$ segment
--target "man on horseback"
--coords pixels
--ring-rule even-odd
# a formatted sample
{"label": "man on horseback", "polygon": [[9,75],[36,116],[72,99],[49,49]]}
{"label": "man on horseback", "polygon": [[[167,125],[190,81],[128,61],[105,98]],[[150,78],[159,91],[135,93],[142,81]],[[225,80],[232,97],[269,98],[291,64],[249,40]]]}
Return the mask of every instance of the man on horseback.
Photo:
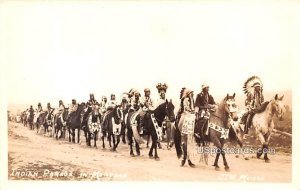
{"label": "man on horseback", "polygon": [[56,119],[55,122],[57,125],[57,120],[60,119],[61,119],[62,123],[64,123],[62,116],[63,111],[64,113],[65,108],[64,104],[62,100],[59,100],[59,106],[58,111],[56,115]]}
{"label": "man on horseback", "polygon": [[215,111],[216,109],[216,104],[213,97],[209,92],[209,86],[205,84],[203,84],[202,87],[202,92],[198,94],[197,95],[195,103],[195,108],[196,122],[200,122],[200,129],[198,129],[200,134],[200,139],[204,140],[204,129],[206,129],[205,133],[207,133],[208,129],[208,124],[210,113],[210,111]]}
{"label": "man on horseback", "polygon": [[118,103],[117,103],[116,99],[115,94],[111,94],[111,98],[108,104],[108,107],[112,108],[112,109],[117,106]]}
{"label": "man on horseback", "polygon": [[77,104],[75,99],[72,99],[72,104],[70,106],[69,111],[69,115],[67,121],[71,122],[69,121],[71,117],[74,113],[75,112],[76,112],[78,108],[78,104]]}
{"label": "man on horseback", "polygon": [[[262,104],[264,101],[264,97],[262,91],[262,84],[259,78],[254,76],[250,78],[245,82],[244,89],[245,92],[247,97],[245,101],[245,105],[247,109],[247,111],[243,116],[240,123],[246,125],[245,128],[245,134],[248,134],[249,129],[252,119],[256,112],[257,108],[259,108]],[[250,89],[249,86],[251,83],[252,81],[253,82],[253,86],[252,84]]]}
{"label": "man on horseback", "polygon": [[153,111],[155,109],[153,100],[150,96],[151,93],[149,88],[145,88],[144,90],[144,94],[145,93],[143,98],[142,98],[141,102],[143,106],[143,107],[140,113],[140,129],[145,129],[144,125],[145,123],[145,119],[150,117],[149,112],[149,111]]}
{"label": "man on horseback", "polygon": [[51,122],[51,116],[53,113],[53,112],[55,109],[51,107],[50,103],[47,103],[47,110],[48,112],[46,117],[48,121],[49,119]]}
{"label": "man on horseback", "polygon": [[102,96],[102,101],[100,103],[100,111],[101,115],[105,115],[104,114],[107,110],[108,105],[107,98],[106,96]]}

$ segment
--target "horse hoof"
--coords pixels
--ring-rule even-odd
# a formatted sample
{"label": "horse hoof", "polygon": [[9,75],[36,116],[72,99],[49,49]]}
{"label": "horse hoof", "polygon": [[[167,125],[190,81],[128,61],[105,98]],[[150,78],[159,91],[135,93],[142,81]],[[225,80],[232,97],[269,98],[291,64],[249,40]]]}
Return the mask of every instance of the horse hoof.
{"label": "horse hoof", "polygon": [[249,158],[247,157],[245,157],[245,160],[249,160]]}
{"label": "horse hoof", "polygon": [[270,159],[265,159],[265,163],[270,163],[271,162]]}
{"label": "horse hoof", "polygon": [[225,166],[225,170],[226,172],[230,172],[230,168],[227,166]]}
{"label": "horse hoof", "polygon": [[155,161],[160,161],[160,159],[157,155],[155,158]]}
{"label": "horse hoof", "polygon": [[262,153],[260,153],[258,152],[256,156],[257,156],[258,159],[261,157]]}
{"label": "horse hoof", "polygon": [[195,168],[195,164],[194,164],[189,160],[188,159],[188,163],[190,167]]}
{"label": "horse hoof", "polygon": [[234,156],[237,158],[239,158],[239,155]]}
{"label": "horse hoof", "polygon": [[182,160],[181,163],[180,167],[181,166],[182,168],[185,164],[186,160]]}
{"label": "horse hoof", "polygon": [[219,167],[215,167],[216,172],[217,171],[220,171],[220,168]]}
{"label": "horse hoof", "polygon": [[131,157],[135,157],[135,155],[134,154],[130,154]]}
{"label": "horse hoof", "polygon": [[149,155],[149,158],[152,159],[155,157],[153,155]]}

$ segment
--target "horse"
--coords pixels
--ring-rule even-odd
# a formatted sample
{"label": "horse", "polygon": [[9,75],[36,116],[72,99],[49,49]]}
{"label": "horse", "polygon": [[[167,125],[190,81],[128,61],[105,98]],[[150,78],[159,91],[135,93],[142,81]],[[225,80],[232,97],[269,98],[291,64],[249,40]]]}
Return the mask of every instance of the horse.
{"label": "horse", "polygon": [[71,142],[75,143],[75,131],[77,128],[77,143],[81,142],[80,141],[80,137],[81,121],[82,123],[81,117],[81,113],[82,113],[84,109],[84,105],[80,104],[79,103],[77,110],[69,115],[69,121],[68,119],[67,124],[69,135],[69,142]]}
{"label": "horse", "polygon": [[[113,142],[113,146],[112,151],[116,151],[116,149],[118,145],[120,142],[121,130],[122,126],[121,122],[123,121],[123,111],[120,110],[120,106],[117,106],[112,109],[113,110],[108,111],[102,123],[102,127],[107,130],[109,142],[112,139],[109,137],[112,137]],[[104,145],[104,138],[103,140],[103,147]],[[116,143],[116,139],[117,137],[117,141]]]}
{"label": "horse", "polygon": [[95,105],[94,110],[89,110],[83,114],[82,119],[82,124],[81,126],[83,127],[86,139],[87,146],[91,146],[91,139],[95,140],[94,141],[94,147],[98,148],[96,143],[99,131],[101,130],[101,116],[98,110],[99,109],[97,105]]}
{"label": "horse", "polygon": [[262,146],[262,149],[259,149],[257,153],[257,158],[260,158],[264,153],[264,159],[266,163],[269,163],[270,161],[267,154],[268,152],[268,147],[269,143],[274,127],[273,117],[276,115],[279,120],[283,120],[284,118],[285,110],[286,112],[284,105],[282,101],[284,96],[278,97],[277,93],[274,98],[270,101],[262,104],[263,107],[258,109],[253,117],[251,122],[249,131],[249,135],[252,134],[258,138]]}
{"label": "horse", "polygon": [[[62,114],[58,116],[59,115],[55,115],[54,122],[54,135],[56,139],[57,140],[59,140],[57,139],[65,136],[65,132],[64,128],[65,128],[68,116],[68,109],[70,108],[64,108],[63,112]],[[60,137],[58,137],[58,133],[60,132],[61,133]]]}
{"label": "horse", "polygon": [[33,122],[34,118],[34,113],[33,112],[29,112],[26,118],[27,119],[25,119],[31,130],[34,130],[34,126]]}
{"label": "horse", "polygon": [[[178,126],[175,131],[176,135],[174,137],[175,145],[178,158],[180,158],[182,154],[182,150],[180,146],[181,139],[177,138],[182,136],[184,140],[183,145],[183,149],[184,157],[181,163],[182,167],[185,163],[186,159],[188,159],[188,164],[192,167],[196,167],[189,158],[189,152],[187,146],[188,142],[188,138],[192,138],[194,136],[199,146],[201,143],[205,146],[209,142],[213,142],[217,149],[217,154],[213,165],[217,171],[219,170],[218,161],[220,154],[222,154],[224,166],[226,171],[229,171],[229,167],[225,157],[225,153],[223,149],[224,144],[226,143],[228,139],[231,141],[237,141],[241,147],[243,146],[242,141],[242,134],[239,132],[242,130],[236,130],[236,128],[232,127],[232,122],[238,120],[236,103],[235,102],[235,93],[231,96],[227,95],[215,110],[209,106],[200,107],[210,110],[210,115],[209,118],[196,119],[195,124],[194,133],[187,136],[178,134],[182,131],[183,122],[186,116],[186,115],[181,116]],[[209,114],[209,112],[205,113]]]}
{"label": "horse", "polygon": [[44,135],[48,129],[47,128],[48,124],[47,126],[46,119],[46,117],[48,113],[48,111],[43,111],[45,112],[41,112],[37,117],[36,124],[37,133],[40,133],[40,130],[43,125],[44,129]]}
{"label": "horse", "polygon": [[[150,117],[145,116],[145,131],[148,131],[142,134],[146,135],[150,134],[152,142],[150,149],[148,154],[150,159],[155,159],[156,161],[160,160],[160,159],[157,152],[157,144],[159,140],[160,138],[161,140],[161,133],[158,127],[162,128],[162,123],[167,115],[171,122],[175,121],[174,106],[171,99],[170,101],[166,100],[166,101],[158,106],[154,111],[150,111],[149,116],[150,114]],[[128,115],[127,124],[127,132],[130,148],[130,154],[131,156],[135,156],[133,152],[132,146],[133,144],[133,135],[135,141],[136,147],[136,151],[138,156],[140,155],[139,144],[139,139],[135,139],[138,137],[134,134],[132,123],[133,119],[139,119],[135,116],[138,115],[139,110],[136,112],[132,112],[134,113]],[[153,154],[153,150],[154,152],[154,157]]]}

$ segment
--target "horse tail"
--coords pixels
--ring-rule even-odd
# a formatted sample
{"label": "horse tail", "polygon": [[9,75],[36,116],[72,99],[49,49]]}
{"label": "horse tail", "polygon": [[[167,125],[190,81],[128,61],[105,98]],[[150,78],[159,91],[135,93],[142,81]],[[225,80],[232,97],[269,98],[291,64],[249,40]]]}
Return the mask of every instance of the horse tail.
{"label": "horse tail", "polygon": [[181,146],[181,133],[178,127],[178,122],[180,121],[176,121],[175,125],[174,136],[174,142],[177,155],[177,156],[179,159],[182,155],[183,154]]}

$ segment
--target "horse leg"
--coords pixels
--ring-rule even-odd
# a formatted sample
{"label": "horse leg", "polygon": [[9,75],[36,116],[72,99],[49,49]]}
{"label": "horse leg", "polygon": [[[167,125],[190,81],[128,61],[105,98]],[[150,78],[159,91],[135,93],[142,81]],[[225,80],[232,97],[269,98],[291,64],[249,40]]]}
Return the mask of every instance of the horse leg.
{"label": "horse leg", "polygon": [[108,132],[108,136],[107,139],[109,143],[109,147],[111,148],[112,147],[111,142],[111,134],[112,133]]}
{"label": "horse leg", "polygon": [[260,143],[261,141],[262,147],[263,148],[259,148],[257,154],[257,158],[260,158],[263,153],[263,149],[265,144],[266,144],[264,136],[261,134],[263,133],[259,133],[258,136]]}
{"label": "horse leg", "polygon": [[135,143],[137,156],[140,156],[140,147],[137,141],[135,139]]}
{"label": "horse leg", "polygon": [[114,148],[115,152],[116,151],[116,147],[117,149],[119,142],[120,144],[120,135],[117,135],[117,142]]}
{"label": "horse leg", "polygon": [[150,135],[148,135],[147,140],[146,148],[149,148]]}
{"label": "horse leg", "polygon": [[97,148],[97,144],[96,143],[97,139],[98,131],[95,131],[94,134],[94,147]]}
{"label": "horse leg", "polygon": [[158,140],[157,142],[158,139],[156,134],[153,134],[152,137],[152,142],[155,153],[154,157],[156,161],[159,161],[160,159],[158,155],[157,148]]}
{"label": "horse leg", "polygon": [[182,161],[181,162],[181,166],[182,168],[185,164],[187,157],[187,142],[185,139],[183,143],[182,143],[183,157]]}
{"label": "horse leg", "polygon": [[217,153],[213,166],[215,166],[215,170],[217,171],[221,170],[220,169],[218,165],[219,156],[220,156],[222,149],[221,148],[217,148]]}
{"label": "horse leg", "polygon": [[122,140],[123,144],[126,144],[126,139],[125,130],[125,126],[126,128],[125,124],[122,124],[121,130]]}
{"label": "horse leg", "polygon": [[72,142],[75,143],[75,130],[77,129],[72,129]]}
{"label": "horse leg", "polygon": [[[102,148],[105,149],[105,145],[104,141],[105,135],[103,134],[102,138],[101,136],[102,142]],[[104,132],[103,131],[103,133],[104,133]]]}
{"label": "horse leg", "polygon": [[80,139],[80,128],[81,127],[77,128],[77,142],[79,145]]}
{"label": "horse leg", "polygon": [[225,151],[223,149],[222,147],[221,152],[223,160],[223,163],[225,167],[225,171],[229,172],[230,171],[225,155]]}
{"label": "horse leg", "polygon": [[129,142],[130,150],[130,156],[133,157],[135,156],[133,152],[133,147],[132,149],[133,143],[133,134],[132,130],[133,129],[129,130],[128,129],[127,136]]}

